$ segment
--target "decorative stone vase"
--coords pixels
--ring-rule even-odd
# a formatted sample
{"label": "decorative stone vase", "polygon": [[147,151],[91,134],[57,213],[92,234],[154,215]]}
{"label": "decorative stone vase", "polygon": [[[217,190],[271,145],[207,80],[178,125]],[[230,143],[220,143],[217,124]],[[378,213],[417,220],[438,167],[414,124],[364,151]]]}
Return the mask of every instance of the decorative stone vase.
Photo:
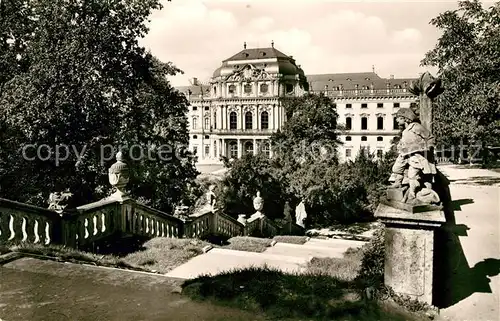
{"label": "decorative stone vase", "polygon": [[256,196],[253,201],[254,208],[258,214],[259,213],[262,211],[264,203],[263,204],[263,200],[260,195],[261,195],[259,191],[258,191]]}
{"label": "decorative stone vase", "polygon": [[108,173],[108,177],[110,184],[117,190],[111,197],[117,198],[121,198],[127,195],[125,188],[129,181],[129,168],[125,161],[124,157],[122,152],[118,152],[116,156],[116,162],[109,169]]}

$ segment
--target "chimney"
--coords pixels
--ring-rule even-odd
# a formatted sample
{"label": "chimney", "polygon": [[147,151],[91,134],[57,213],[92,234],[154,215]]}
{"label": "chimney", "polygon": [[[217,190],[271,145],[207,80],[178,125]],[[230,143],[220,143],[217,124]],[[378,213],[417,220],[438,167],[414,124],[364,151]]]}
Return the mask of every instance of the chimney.
{"label": "chimney", "polygon": [[195,77],[194,76],[191,80],[191,84],[195,86],[198,86],[198,79]]}
{"label": "chimney", "polygon": [[248,48],[247,47],[247,45],[245,41],[244,43],[244,49]]}
{"label": "chimney", "polygon": [[274,47],[274,41],[272,39],[271,45],[273,49]]}

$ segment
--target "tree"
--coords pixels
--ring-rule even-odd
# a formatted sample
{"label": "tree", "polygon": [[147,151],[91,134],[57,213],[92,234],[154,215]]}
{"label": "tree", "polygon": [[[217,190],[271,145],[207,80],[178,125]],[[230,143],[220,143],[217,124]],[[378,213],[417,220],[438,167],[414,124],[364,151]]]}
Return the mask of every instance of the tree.
{"label": "tree", "polygon": [[[107,178],[107,168],[115,161],[112,157],[118,146],[125,146],[133,173],[130,184],[133,195],[144,198],[150,205],[168,211],[183,195],[196,174],[191,155],[183,150],[168,159],[166,152],[188,145],[188,138],[186,113],[188,103],[183,95],[171,87],[166,77],[181,72],[171,63],[162,63],[137,43],[148,32],[145,23],[152,10],[162,8],[158,0],[134,1],[100,1],[96,0],[78,1],[48,0],[42,1],[9,0],[0,2],[0,66],[10,66],[6,69],[0,68],[0,124],[3,136],[0,144],[1,196],[42,205],[51,191],[69,187],[80,204],[96,200],[110,193],[110,187]],[[36,155],[37,149],[43,155]]]}
{"label": "tree", "polygon": [[496,71],[500,69],[500,50],[498,46],[500,39],[500,4],[496,3],[487,9],[483,8],[481,2],[477,0],[459,1],[458,10],[446,11],[429,22],[443,32],[435,47],[427,53],[421,63],[425,66],[434,66],[439,68],[438,76],[442,78],[446,90],[438,99],[435,110],[434,129],[439,142],[448,146],[455,146],[461,142],[471,144],[480,142],[484,145],[500,146],[500,74]]}

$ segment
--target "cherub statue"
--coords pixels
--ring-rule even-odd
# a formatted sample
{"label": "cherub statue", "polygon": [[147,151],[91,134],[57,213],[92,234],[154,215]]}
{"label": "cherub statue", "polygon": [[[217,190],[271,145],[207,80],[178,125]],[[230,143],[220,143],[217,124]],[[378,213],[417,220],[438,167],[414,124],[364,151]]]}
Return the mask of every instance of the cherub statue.
{"label": "cherub statue", "polygon": [[418,118],[412,110],[408,108],[401,108],[396,115],[396,120],[400,126],[404,126],[401,138],[397,147],[399,155],[392,168],[392,174],[389,180],[392,183],[391,188],[403,188],[409,186],[401,201],[405,203],[417,204],[438,204],[440,200],[436,192],[432,190],[432,184],[434,177],[437,173],[436,167],[433,158],[433,152],[435,145],[434,137],[427,129],[420,124]]}
{"label": "cherub statue", "polygon": [[67,191],[65,192],[56,192],[50,193],[48,203],[49,201],[49,205],[48,210],[53,210],[58,213],[61,214],[63,213],[65,208],[69,205],[70,200],[73,195],[73,194]]}

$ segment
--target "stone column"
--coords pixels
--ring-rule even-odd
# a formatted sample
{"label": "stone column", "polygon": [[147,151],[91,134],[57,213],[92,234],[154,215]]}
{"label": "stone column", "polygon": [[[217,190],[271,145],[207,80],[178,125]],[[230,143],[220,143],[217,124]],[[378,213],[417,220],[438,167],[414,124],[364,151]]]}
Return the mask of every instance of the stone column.
{"label": "stone column", "polygon": [[376,210],[375,217],[381,220],[386,227],[385,238],[385,262],[384,281],[385,285],[391,287],[396,293],[408,296],[413,299],[433,305],[434,263],[442,258],[434,258],[435,238],[435,230],[441,227],[446,221],[443,210],[437,210],[418,213],[414,213],[395,208],[381,203]]}
{"label": "stone column", "polygon": [[258,130],[259,128],[259,105],[255,105],[255,117],[254,117],[252,126],[254,130],[255,129]]}
{"label": "stone column", "polygon": [[241,158],[242,156],[242,150],[241,139],[238,138],[237,141],[238,154],[238,158]]}
{"label": "stone column", "polygon": [[257,155],[258,150],[257,147],[257,141],[254,137],[253,142],[253,154],[256,155]]}

